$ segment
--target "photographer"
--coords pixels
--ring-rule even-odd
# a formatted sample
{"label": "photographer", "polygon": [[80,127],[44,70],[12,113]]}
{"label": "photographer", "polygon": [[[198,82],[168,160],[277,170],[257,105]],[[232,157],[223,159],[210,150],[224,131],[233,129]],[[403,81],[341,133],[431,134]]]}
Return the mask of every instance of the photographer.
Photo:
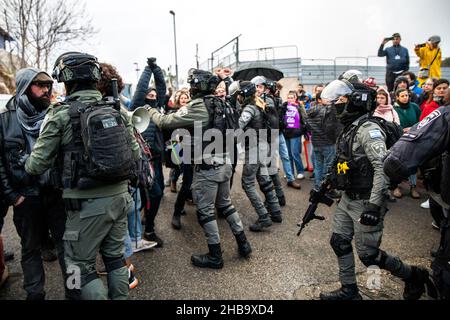
{"label": "photographer", "polygon": [[[409,70],[409,63],[410,63],[408,50],[400,45],[401,37],[399,33],[395,33],[389,38],[384,38],[380,47],[378,51],[378,56],[382,57],[386,56],[386,83],[389,92],[393,91],[394,83],[397,76],[404,72]],[[393,44],[391,47],[384,49],[384,44],[392,40]]]}
{"label": "photographer", "polygon": [[421,86],[424,81],[428,78],[434,78],[441,79],[441,68],[442,52],[439,46],[441,39],[439,35],[435,35],[430,37],[426,43],[416,45],[414,50],[419,59],[420,68],[418,78]]}

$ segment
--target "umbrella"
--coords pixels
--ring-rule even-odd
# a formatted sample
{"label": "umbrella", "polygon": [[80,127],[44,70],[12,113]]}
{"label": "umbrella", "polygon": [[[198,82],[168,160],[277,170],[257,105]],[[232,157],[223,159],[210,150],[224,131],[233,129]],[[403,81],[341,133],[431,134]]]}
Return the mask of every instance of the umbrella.
{"label": "umbrella", "polygon": [[284,77],[284,75],[282,71],[276,68],[269,64],[260,62],[251,62],[249,63],[245,63],[240,65],[233,75],[233,80],[245,80],[249,81],[256,76],[263,76],[268,79],[277,81]]}

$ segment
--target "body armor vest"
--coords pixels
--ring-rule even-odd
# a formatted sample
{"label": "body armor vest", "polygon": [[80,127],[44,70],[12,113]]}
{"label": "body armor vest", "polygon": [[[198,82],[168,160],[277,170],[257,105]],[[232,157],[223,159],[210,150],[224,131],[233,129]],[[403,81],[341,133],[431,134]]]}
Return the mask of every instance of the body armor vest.
{"label": "body armor vest", "polygon": [[337,164],[336,169],[337,184],[336,188],[339,190],[344,190],[353,193],[363,194],[371,191],[373,184],[374,171],[372,165],[366,155],[356,158],[354,154],[360,155],[364,154],[363,146],[359,146],[357,150],[353,151],[353,146],[356,134],[361,125],[368,119],[365,117],[359,121],[357,125],[351,124],[347,129],[346,127],[338,138],[337,149]]}

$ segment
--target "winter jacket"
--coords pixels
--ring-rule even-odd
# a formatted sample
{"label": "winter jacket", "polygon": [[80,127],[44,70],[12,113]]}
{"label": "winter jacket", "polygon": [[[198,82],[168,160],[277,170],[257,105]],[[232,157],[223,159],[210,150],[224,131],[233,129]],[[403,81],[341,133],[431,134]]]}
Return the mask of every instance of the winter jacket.
{"label": "winter jacket", "polygon": [[331,108],[331,106],[325,106],[318,104],[313,104],[307,112],[307,118],[306,120],[309,126],[311,133],[311,141],[314,147],[319,147],[333,145],[335,144],[335,140],[330,139],[330,135],[326,133],[326,129],[324,125],[324,121],[326,113],[328,108]]}
{"label": "winter jacket", "polygon": [[[166,85],[162,71],[159,66],[153,69],[146,65],[137,85],[136,90],[131,103],[131,110],[134,110],[145,105],[145,101],[149,86],[150,81],[153,73],[157,94],[158,104],[159,108],[164,106],[166,91]],[[161,156],[164,150],[164,139],[161,131],[151,120],[149,125],[142,135],[151,148],[153,157],[157,158]]]}
{"label": "winter jacket", "polygon": [[397,102],[394,105],[394,109],[397,113],[399,117],[400,121],[400,126],[403,128],[408,128],[419,122],[420,117],[421,113],[420,109],[417,105],[417,104],[410,102],[406,108],[402,108]]}
{"label": "winter jacket", "polygon": [[[386,57],[387,71],[390,72],[408,71],[410,62],[408,49],[400,45],[396,46],[392,46],[385,49],[382,43],[378,51],[378,57]],[[398,55],[401,59],[395,59]]]}
{"label": "winter jacket", "polygon": [[[438,48],[431,49],[430,45],[426,44],[425,46],[414,50],[416,54],[420,59],[419,63],[421,68],[428,68],[431,63],[436,55],[437,53],[437,56],[433,63],[430,67],[429,74],[429,78],[436,78],[441,79],[441,71],[442,49]],[[426,79],[419,79],[424,81]]]}
{"label": "winter jacket", "polygon": [[422,113],[420,117],[420,121],[422,120],[434,111],[440,107],[437,102],[432,100],[431,102],[425,105],[423,111],[422,109]]}
{"label": "winter jacket", "polygon": [[4,112],[0,114],[0,177],[1,189],[6,201],[9,205],[13,205],[19,196],[35,196],[39,195],[40,186],[39,183],[39,177],[34,177],[27,175],[23,166],[18,166],[19,157],[27,153],[27,139],[17,117],[18,100],[26,91],[35,77],[43,71],[33,68],[26,68],[18,72],[16,76],[17,94],[8,101]]}

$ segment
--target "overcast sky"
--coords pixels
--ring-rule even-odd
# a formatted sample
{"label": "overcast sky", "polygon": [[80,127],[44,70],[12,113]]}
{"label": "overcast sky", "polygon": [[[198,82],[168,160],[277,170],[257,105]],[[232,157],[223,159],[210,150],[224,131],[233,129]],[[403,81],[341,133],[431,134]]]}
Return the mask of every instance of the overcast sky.
{"label": "overcast sky", "polygon": [[[176,15],[176,25],[178,60],[180,78],[186,78],[187,69],[195,66],[196,43],[199,45],[199,59],[201,63],[207,60],[213,51],[240,34],[240,49],[250,49],[291,45],[297,46],[299,56],[304,59],[321,59],[345,56],[376,56],[382,38],[399,31],[403,39],[401,44],[409,49],[412,63],[417,60],[413,50],[414,44],[425,42],[432,34],[439,34],[442,39],[441,45],[444,57],[450,56],[450,0],[427,1],[417,0],[342,0],[338,1],[326,0],[297,1],[287,0],[258,1],[236,0],[215,1],[199,0],[90,0],[86,2],[87,14],[92,17],[94,26],[100,32],[83,44],[65,48],[92,53],[102,61],[108,62],[116,66],[126,82],[136,83],[135,61],[142,70],[147,57],[155,56],[159,65],[166,69],[175,64],[173,29],[173,18],[168,11],[173,10]],[[295,56],[295,48],[285,49],[284,54]]]}

